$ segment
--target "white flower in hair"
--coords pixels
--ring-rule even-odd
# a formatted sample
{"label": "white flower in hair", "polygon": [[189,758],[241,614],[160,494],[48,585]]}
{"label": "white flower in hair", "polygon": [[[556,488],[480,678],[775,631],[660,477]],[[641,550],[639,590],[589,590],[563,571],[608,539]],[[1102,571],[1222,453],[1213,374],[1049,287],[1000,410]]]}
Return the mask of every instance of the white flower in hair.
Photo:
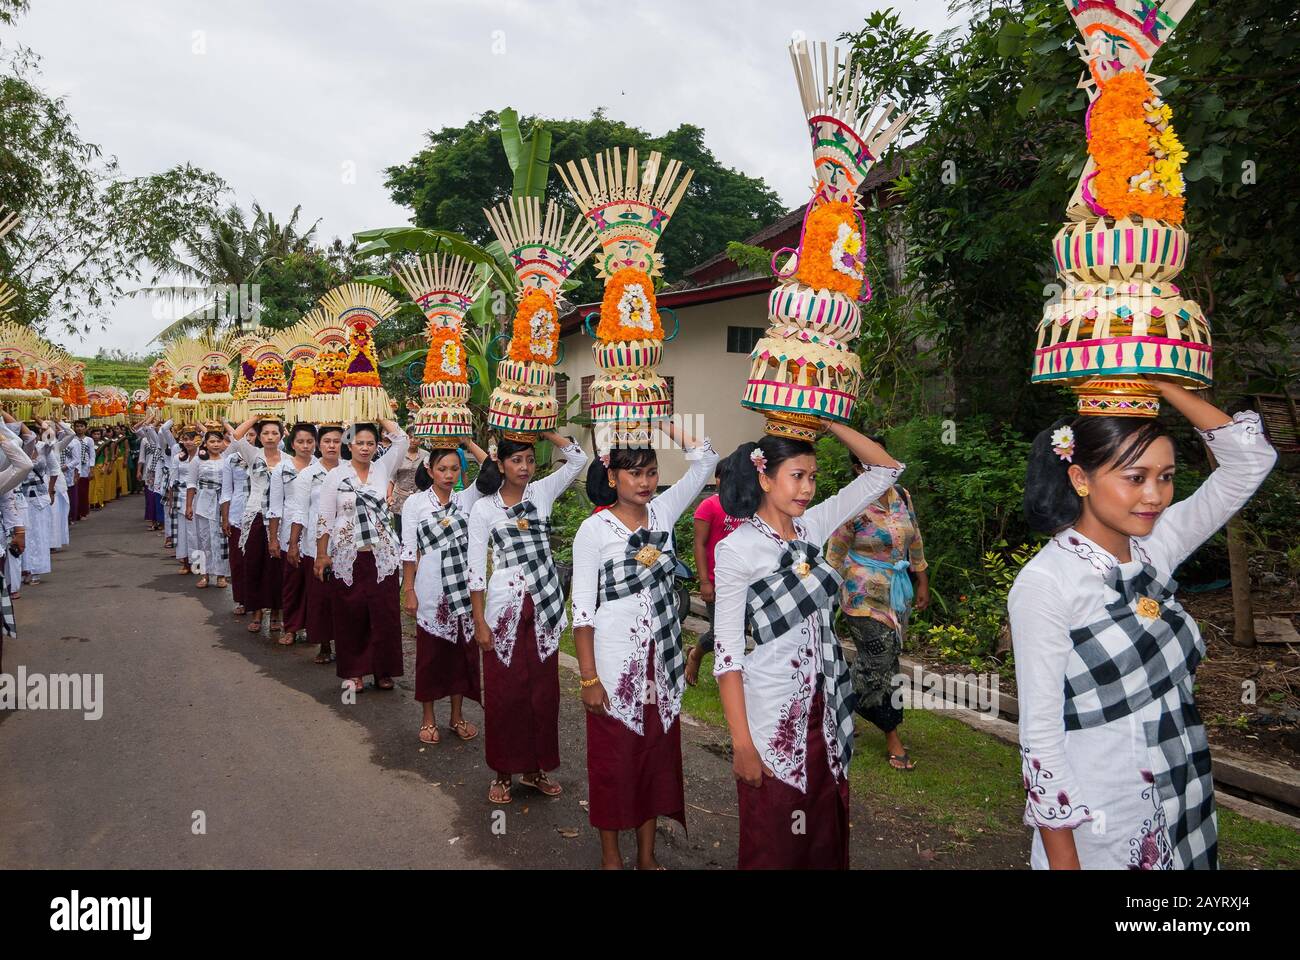
{"label": "white flower in hair", "polygon": [[767,468],[767,460],[761,448],[756,447],[751,452],[749,456],[752,463],[757,471],[765,473]]}
{"label": "white flower in hair", "polygon": [[1054,431],[1051,436],[1051,443],[1053,451],[1062,459],[1071,462],[1074,449],[1075,439],[1072,428],[1067,425]]}

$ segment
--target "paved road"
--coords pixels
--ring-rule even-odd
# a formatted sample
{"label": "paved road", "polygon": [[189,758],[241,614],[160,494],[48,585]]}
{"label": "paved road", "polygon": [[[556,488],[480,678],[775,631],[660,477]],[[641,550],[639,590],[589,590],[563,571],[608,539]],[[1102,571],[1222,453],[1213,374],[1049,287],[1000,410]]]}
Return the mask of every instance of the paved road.
{"label": "paved road", "polygon": [[[333,667],[313,665],[314,646],[279,647],[264,636],[252,637],[232,614],[228,591],[193,589],[162,548],[161,536],[145,530],[139,496],[114,502],[73,528],[73,546],[55,556],[53,573],[16,602],[20,638],[4,645],[4,671],[103,674],[104,709],[99,721],[68,711],[0,711],[0,868],[391,867],[449,868],[590,867],[599,863],[598,839],[585,818],[584,720],[573,674],[563,670],[561,798],[550,800],[518,787],[512,806],[489,805],[481,739],[461,744],[446,728],[446,704],[441,705],[442,744],[428,747],[418,743],[419,706],[413,699],[413,641],[407,638],[408,671],[393,694],[367,690],[354,705],[343,704]],[[731,868],[736,853],[735,789],[721,733],[698,725],[684,728],[689,837],[675,824],[661,825],[660,860],[670,868]],[[886,846],[871,842],[869,817],[855,809],[854,866],[925,866],[905,837]],[[192,832],[196,810],[206,818],[206,833]],[[467,703],[467,716],[481,726],[481,711]]]}

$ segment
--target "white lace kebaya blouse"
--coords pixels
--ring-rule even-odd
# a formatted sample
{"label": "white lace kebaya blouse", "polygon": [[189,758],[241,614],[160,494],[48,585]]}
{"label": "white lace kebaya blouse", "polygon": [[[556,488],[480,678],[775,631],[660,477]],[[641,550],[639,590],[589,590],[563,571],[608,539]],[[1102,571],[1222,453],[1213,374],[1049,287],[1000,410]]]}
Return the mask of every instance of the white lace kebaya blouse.
{"label": "white lace kebaya blouse", "polygon": [[441,639],[457,643],[460,629],[464,629],[470,638],[473,634],[472,616],[466,616],[461,623],[449,614],[447,604],[443,603],[444,589],[442,578],[442,550],[434,549],[422,555],[418,552],[417,539],[420,524],[425,521],[438,523],[453,507],[468,520],[475,505],[483,496],[473,483],[463,489],[451,492],[448,504],[442,504],[433,487],[410,494],[403,505],[401,514],[402,544],[401,561],[416,562],[415,589],[418,603],[417,622],[426,632]]}
{"label": "white lace kebaya blouse", "polygon": [[[1278,454],[1263,436],[1257,413],[1238,413],[1229,425],[1202,432],[1219,465],[1193,495],[1166,508],[1147,537],[1130,539],[1131,560],[1121,564],[1113,555],[1070,527],[1053,537],[1020,571],[1009,594],[1008,607],[1015,660],[1023,776],[1027,795],[1024,822],[1035,829],[1030,865],[1037,870],[1049,867],[1039,829],[1071,829],[1083,869],[1166,868],[1173,865],[1167,832],[1183,803],[1208,800],[1198,797],[1162,805],[1150,777],[1161,761],[1146,735],[1145,725],[1160,716],[1161,697],[1136,712],[1084,729],[1065,730],[1065,678],[1086,669],[1069,632],[1111,617],[1106,607],[1121,598],[1104,580],[1115,566],[1124,577],[1149,564],[1161,580],[1169,580],[1176,568],[1248,501],[1272,468]],[[1120,626],[1112,623],[1097,639],[1120,661],[1133,650],[1133,642]],[[1202,654],[1205,646],[1193,617],[1187,623]],[[1192,675],[1184,680],[1183,703],[1192,703]],[[1088,691],[1086,708],[1097,709],[1096,691]],[[1163,606],[1177,606],[1172,597]]]}
{"label": "white lace kebaya blouse", "polygon": [[228,448],[222,459],[222,486],[220,496],[220,504],[229,504],[228,517],[229,523],[237,528],[241,523],[248,497],[250,486],[247,464],[241,456],[231,452]]}
{"label": "white lace kebaya blouse", "polygon": [[291,531],[292,525],[297,524],[301,527],[299,546],[301,556],[314,559],[316,555],[317,532],[319,523],[319,507],[321,491],[330,471],[319,460],[315,460],[288,486],[281,528]]}
{"label": "white lace kebaya blouse", "polygon": [[[265,449],[255,446],[243,436],[229,443],[225,456],[238,456],[248,468],[249,488],[243,511],[237,516],[231,511],[230,522],[245,531],[241,537],[241,549],[243,548],[247,530],[260,514],[265,522],[269,513],[271,476],[275,468],[268,465]],[[284,460],[288,455],[282,452],[279,459]]]}
{"label": "white lace kebaya blouse", "polygon": [[[490,580],[487,575],[488,549],[491,531],[510,522],[505,515],[506,509],[499,492],[479,499],[470,514],[469,538],[470,591],[486,591],[484,611],[486,621],[493,633],[496,650],[512,649],[527,586],[522,567],[503,567],[498,564],[497,550],[493,549],[493,569]],[[587,455],[576,442],[560,449],[566,461],[546,477],[531,483],[525,488],[522,500],[532,501],[540,520],[549,520],[554,502],[586,465]],[[544,660],[556,652],[567,617],[561,617],[559,625],[552,631],[537,630],[538,656]]]}
{"label": "white lace kebaya blouse", "polygon": [[[383,456],[372,462],[364,484],[360,479],[351,461],[344,461],[326,477],[321,490],[316,537],[328,533],[330,537],[329,546],[334,571],[344,584],[351,586],[354,560],[358,550],[372,549],[375,555],[377,579],[381,581],[399,570],[399,543],[390,525],[378,523],[378,517],[370,517],[378,537],[371,546],[356,543],[359,518],[356,493],[363,491],[386,503],[388,481],[405,456],[410,442],[406,434],[400,430],[386,435],[391,445]],[[339,488],[344,482],[353,487],[352,491]]]}
{"label": "white lace kebaya blouse", "polygon": [[[715,555],[714,676],[734,671],[742,671],[747,719],[752,739],[762,761],[783,783],[806,791],[807,773],[801,750],[797,759],[777,741],[783,724],[796,744],[806,743],[808,714],[821,674],[821,628],[817,613],[804,620],[799,627],[745,654],[746,606],[750,584],[776,572],[787,543],[765,522],[756,517],[741,525],[718,544]],[[870,466],[835,495],[810,508],[794,522],[797,538],[824,551],[826,542],[838,527],[855,517],[897,482],[905,466],[894,467]],[[839,752],[832,711],[826,710],[822,733],[827,743],[828,761],[834,770]]]}
{"label": "white lace kebaya blouse", "polygon": [[[289,548],[292,521],[287,516],[289,505],[294,495],[293,490],[300,482],[303,475],[317,463],[315,456],[311,457],[307,466],[298,471],[292,456],[284,455],[273,474],[269,492],[269,505],[268,519],[279,519],[278,538],[280,549],[286,552]],[[295,470],[294,476],[289,479],[285,468]]]}
{"label": "white lace kebaya blouse", "polygon": [[[646,678],[650,643],[663,638],[668,625],[657,622],[649,590],[612,600],[599,598],[605,561],[622,559],[627,552],[627,541],[634,532],[607,509],[583,521],[573,542],[573,581],[572,585],[573,627],[593,626],[596,667],[609,699],[610,714],[638,735],[643,734],[643,704],[649,702]],[[684,453],[690,468],[678,481],[648,504],[648,530],[671,532],[684,510],[691,504],[714,473],[719,458],[707,439]],[[681,690],[671,690],[663,668],[662,652],[656,647],[654,698],[665,731],[680,713]]]}

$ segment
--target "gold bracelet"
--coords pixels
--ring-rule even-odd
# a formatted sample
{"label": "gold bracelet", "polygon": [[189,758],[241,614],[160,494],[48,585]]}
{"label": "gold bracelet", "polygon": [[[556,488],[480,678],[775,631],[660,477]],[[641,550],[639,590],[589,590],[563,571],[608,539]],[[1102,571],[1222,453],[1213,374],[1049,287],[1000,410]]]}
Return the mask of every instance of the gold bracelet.
{"label": "gold bracelet", "polygon": [[588,680],[580,680],[580,686],[583,688],[588,688],[600,683],[600,679],[598,676]]}

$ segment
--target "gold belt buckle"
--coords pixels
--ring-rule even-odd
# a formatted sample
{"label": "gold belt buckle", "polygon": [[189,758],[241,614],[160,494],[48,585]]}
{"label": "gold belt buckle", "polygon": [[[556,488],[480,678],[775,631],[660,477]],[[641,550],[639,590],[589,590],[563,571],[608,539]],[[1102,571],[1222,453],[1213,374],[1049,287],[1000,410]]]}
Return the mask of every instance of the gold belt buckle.
{"label": "gold belt buckle", "polygon": [[650,544],[646,544],[639,549],[635,556],[635,560],[644,566],[649,567],[655,563],[661,554],[661,551],[656,547]]}

